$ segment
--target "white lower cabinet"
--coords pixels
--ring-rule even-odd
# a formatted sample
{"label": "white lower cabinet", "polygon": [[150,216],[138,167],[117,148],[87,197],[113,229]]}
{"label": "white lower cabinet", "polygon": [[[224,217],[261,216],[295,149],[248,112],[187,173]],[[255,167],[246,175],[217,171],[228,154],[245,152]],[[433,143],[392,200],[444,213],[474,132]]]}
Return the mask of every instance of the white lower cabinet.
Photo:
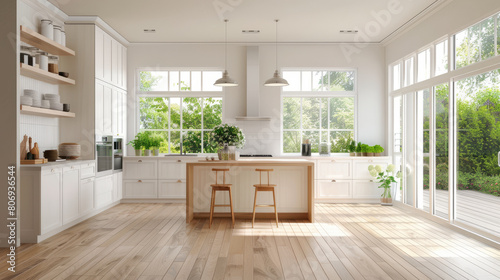
{"label": "white lower cabinet", "polygon": [[80,181],[79,203],[79,207],[80,215],[85,215],[91,212],[94,208],[94,183],[95,179],[96,178],[92,177],[91,178],[87,178]]}
{"label": "white lower cabinet", "polygon": [[42,171],[41,180],[40,201],[41,205],[40,228],[42,234],[62,226],[62,168],[54,168]]}
{"label": "white lower cabinet", "polygon": [[118,172],[120,173],[114,173],[113,176],[113,202],[121,200],[123,196],[123,179],[122,172]]}
{"label": "white lower cabinet", "polygon": [[353,195],[352,190],[352,180],[317,180],[316,185],[316,197],[319,198],[352,198]]}
{"label": "white lower cabinet", "polygon": [[158,183],[158,198],[186,199],[186,182],[181,180],[159,180]]}
{"label": "white lower cabinet", "polygon": [[124,198],[134,198],[143,199],[156,198],[158,197],[157,186],[157,180],[124,180],[123,183],[124,194]]}
{"label": "white lower cabinet", "polygon": [[353,183],[353,196],[357,198],[362,198],[366,199],[371,198],[377,199],[380,198],[383,192],[383,189],[377,187],[381,184],[379,183],[373,182],[370,180],[354,180]]}
{"label": "white lower cabinet", "polygon": [[74,166],[63,167],[62,182],[62,203],[63,225],[74,220],[79,217],[79,200],[80,166],[74,164]]}
{"label": "white lower cabinet", "polygon": [[99,177],[95,179],[94,192],[94,207],[97,209],[108,205],[113,202],[113,175],[109,175],[107,176]]}

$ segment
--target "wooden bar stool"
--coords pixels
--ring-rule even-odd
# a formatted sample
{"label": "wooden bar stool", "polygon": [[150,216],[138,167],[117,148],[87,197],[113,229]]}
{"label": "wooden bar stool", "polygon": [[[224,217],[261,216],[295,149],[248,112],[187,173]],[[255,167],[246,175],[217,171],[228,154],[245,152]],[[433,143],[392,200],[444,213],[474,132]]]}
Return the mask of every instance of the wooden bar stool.
{"label": "wooden bar stool", "polygon": [[[214,207],[230,207],[232,219],[232,224],[234,229],[234,225],[235,221],[232,202],[232,197],[231,188],[232,184],[226,184],[225,181],[225,172],[230,170],[228,169],[217,169],[215,168],[211,170],[216,172],[216,180],[215,184],[211,184],[212,192],[211,196],[210,217],[209,227],[210,229],[212,223],[214,210]],[[215,202],[216,192],[218,191],[228,191],[229,193],[230,204],[228,205],[216,205]],[[217,177],[219,171],[223,171],[223,182],[222,184],[218,184]]]}
{"label": "wooden bar stool", "polygon": [[[273,169],[257,169],[255,170],[259,172],[259,184],[252,185],[255,187],[255,191],[254,204],[253,210],[252,229],[254,226],[255,217],[256,211],[256,207],[274,207],[274,209],[276,220],[276,224],[278,228],[278,216],[277,212],[275,194],[275,190],[276,184],[270,184],[269,181],[269,172],[274,171]],[[260,191],[271,191],[273,194],[273,202],[275,202],[271,205],[257,205],[256,203],[257,197],[257,193]],[[262,184],[262,172],[267,172],[267,184]]]}

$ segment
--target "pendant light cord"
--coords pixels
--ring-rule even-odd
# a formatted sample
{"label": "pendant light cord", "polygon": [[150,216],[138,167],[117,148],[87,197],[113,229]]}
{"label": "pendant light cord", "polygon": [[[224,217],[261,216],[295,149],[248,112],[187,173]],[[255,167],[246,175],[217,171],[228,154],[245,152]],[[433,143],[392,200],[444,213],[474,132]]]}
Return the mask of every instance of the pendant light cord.
{"label": "pendant light cord", "polygon": [[223,20],[225,21],[225,71],[227,71],[227,24],[228,20],[227,19]]}
{"label": "pendant light cord", "polygon": [[278,32],[278,21],[280,20],[276,19],[275,22],[276,22],[275,31],[275,48],[276,56],[275,54],[276,60],[276,72],[278,69],[278,53],[277,49],[278,49],[277,43],[278,39],[277,40]]}

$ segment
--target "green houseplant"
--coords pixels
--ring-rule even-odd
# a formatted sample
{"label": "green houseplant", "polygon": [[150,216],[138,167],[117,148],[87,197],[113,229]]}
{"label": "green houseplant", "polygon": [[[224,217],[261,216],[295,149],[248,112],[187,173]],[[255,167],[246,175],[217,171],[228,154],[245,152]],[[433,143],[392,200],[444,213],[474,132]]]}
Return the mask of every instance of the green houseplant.
{"label": "green houseplant", "polygon": [[158,156],[159,154],[159,149],[164,139],[161,135],[155,134],[153,134],[149,136],[149,144],[151,145],[150,148],[152,150],[153,156]]}
{"label": "green houseplant", "polygon": [[141,156],[141,150],[143,145],[142,141],[143,139],[141,131],[140,133],[136,134],[134,140],[129,141],[127,144],[132,146],[134,148],[135,152],[135,156]]}
{"label": "green houseplant", "polygon": [[[245,144],[246,140],[244,135],[241,129],[234,125],[226,124],[222,124],[215,127],[214,128],[211,134],[213,142],[217,143],[218,147],[219,147],[218,152],[219,159],[221,159],[221,153],[225,143],[226,143],[230,146],[235,146],[235,148],[242,148]],[[236,159],[236,154],[235,157]]]}
{"label": "green houseplant", "polygon": [[371,176],[380,184],[377,188],[383,188],[384,190],[381,196],[381,204],[387,206],[392,205],[391,184],[396,182],[395,177],[400,178],[400,173],[398,172],[394,177],[395,165],[389,164],[384,172],[380,165],[369,165],[368,170]]}
{"label": "green houseplant", "polygon": [[384,152],[384,148],[383,147],[379,145],[376,145],[372,148],[374,148],[374,151],[373,151],[375,154],[375,156],[382,156],[380,155]]}
{"label": "green houseplant", "polygon": [[151,156],[151,152],[150,147],[151,149],[152,145],[150,137],[150,132],[143,132],[140,137],[142,144],[142,145],[144,148],[144,156]]}
{"label": "green houseplant", "polygon": [[356,146],[355,153],[356,151],[356,156],[362,156],[362,143],[360,142],[358,142]]}
{"label": "green houseplant", "polygon": [[369,156],[374,156],[374,148],[373,146],[369,146],[367,147],[366,148],[366,155]]}
{"label": "green houseplant", "polygon": [[355,156],[356,154],[356,142],[354,140],[350,140],[352,141],[350,142],[348,148],[350,155],[351,156]]}
{"label": "green houseplant", "polygon": [[362,156],[367,156],[368,151],[367,151],[369,147],[369,145],[365,144],[361,144],[361,150]]}

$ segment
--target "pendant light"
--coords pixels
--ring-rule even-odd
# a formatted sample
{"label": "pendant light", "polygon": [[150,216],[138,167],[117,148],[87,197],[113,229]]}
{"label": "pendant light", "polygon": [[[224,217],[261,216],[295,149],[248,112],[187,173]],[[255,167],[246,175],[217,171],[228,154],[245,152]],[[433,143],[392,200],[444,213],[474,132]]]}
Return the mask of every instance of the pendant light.
{"label": "pendant light", "polygon": [[228,20],[226,19],[224,20],[225,24],[225,70],[223,74],[223,77],[217,80],[216,81],[214,84],[216,86],[229,87],[234,86],[238,86],[238,84],[236,81],[229,77],[227,70],[227,24]]}
{"label": "pendant light", "polygon": [[278,69],[278,53],[277,49],[278,47],[277,43],[278,29],[278,19],[275,20],[276,24],[276,39],[275,43],[276,61],[276,69],[274,74],[273,77],[267,80],[264,85],[267,86],[287,86],[289,85],[287,81],[280,76]]}

